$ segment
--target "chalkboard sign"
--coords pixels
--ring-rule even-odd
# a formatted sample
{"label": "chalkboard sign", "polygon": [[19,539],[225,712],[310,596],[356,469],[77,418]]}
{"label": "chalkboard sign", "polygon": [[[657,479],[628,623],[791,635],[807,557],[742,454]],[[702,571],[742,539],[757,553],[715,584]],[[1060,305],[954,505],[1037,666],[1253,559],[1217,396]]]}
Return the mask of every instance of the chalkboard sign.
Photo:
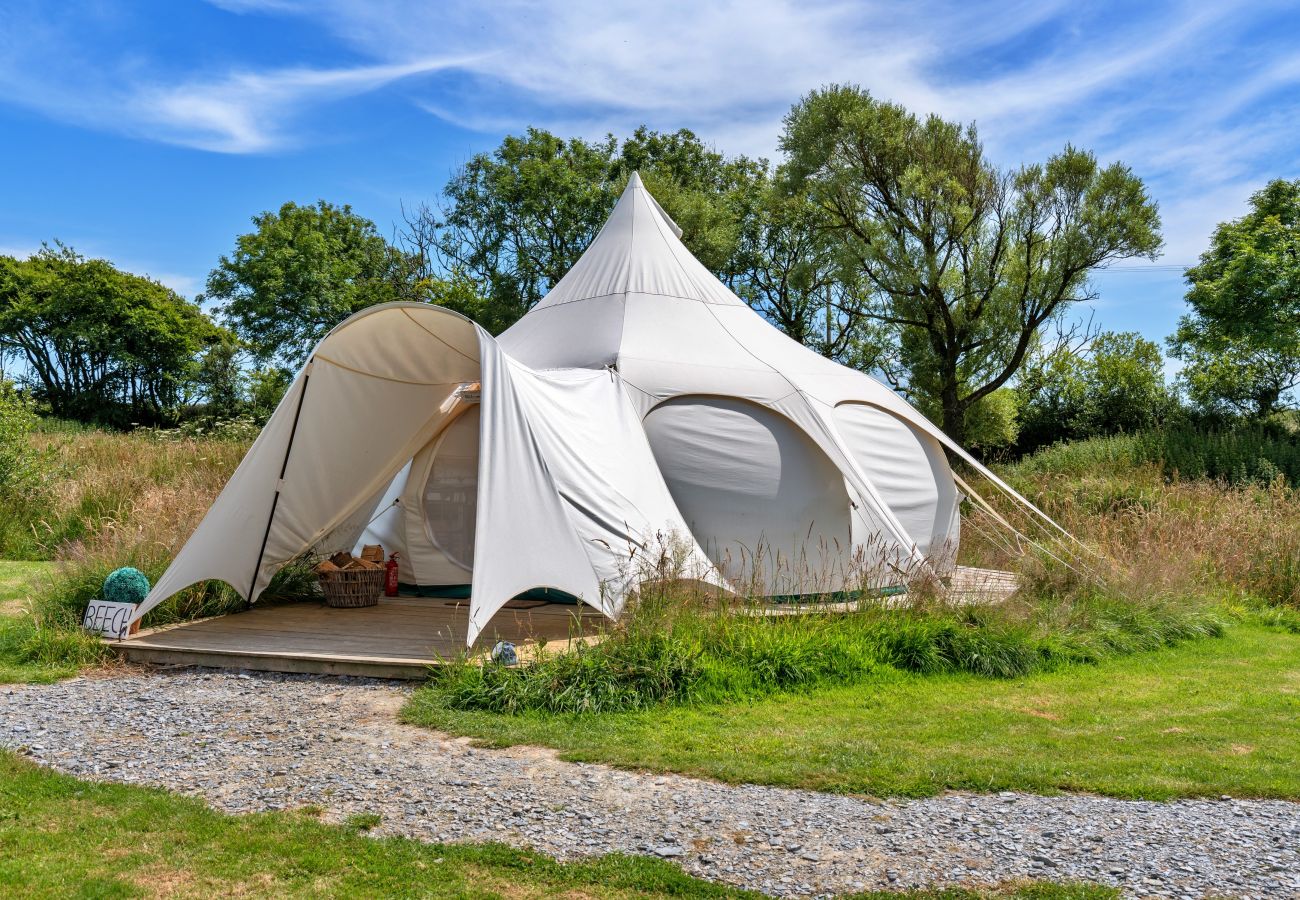
{"label": "chalkboard sign", "polygon": [[131,620],[137,605],[132,603],[124,603],[104,601],[92,601],[87,608],[83,621],[83,628],[120,641],[129,634]]}

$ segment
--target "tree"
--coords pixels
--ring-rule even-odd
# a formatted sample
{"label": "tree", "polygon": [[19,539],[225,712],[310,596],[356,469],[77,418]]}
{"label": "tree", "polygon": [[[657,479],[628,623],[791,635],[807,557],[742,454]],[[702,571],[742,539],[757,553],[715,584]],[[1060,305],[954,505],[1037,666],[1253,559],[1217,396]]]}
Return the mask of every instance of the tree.
{"label": "tree", "polygon": [[864,285],[863,319],[875,325],[862,340],[861,357],[916,401],[936,407],[944,430],[958,441],[966,440],[970,410],[1015,377],[1043,327],[1059,318],[1071,304],[1091,298],[1087,277],[1091,270],[1117,259],[1155,256],[1160,248],[1158,212],[1139,179],[1120,163],[1101,168],[1092,154],[1068,146],[1045,163],[1003,172],[986,159],[975,128],[929,116],[922,120],[899,105],[878,101],[856,86],[832,86],[810,93],[787,115],[781,146],[786,155],[782,180],[790,194],[807,196],[822,211],[845,259],[853,263]]}
{"label": "tree", "polygon": [[350,205],[336,206],[322,200],[312,207],[286,203],[276,212],[265,212],[253,218],[256,231],[238,236],[233,254],[222,257],[207,279],[205,299],[218,302],[218,310],[228,324],[242,337],[258,362],[299,366],[313,347],[329,330],[352,314],[370,305],[395,300],[419,298],[410,260],[378,234],[373,222],[352,212]]}
{"label": "tree", "polygon": [[196,356],[211,343],[220,339],[222,333],[197,306],[155,281],[118,270],[105,260],[87,259],[59,243],[23,261],[0,256],[0,353],[21,359],[35,398],[48,404],[54,415],[120,426],[174,421],[192,383]]}
{"label": "tree", "polygon": [[243,346],[233,334],[223,329],[221,333],[215,336],[196,361],[193,384],[199,400],[203,403],[207,417],[213,419],[232,418],[245,410],[244,391],[247,378],[242,367]]}
{"label": "tree", "polygon": [[863,300],[860,281],[854,268],[842,265],[833,235],[821,210],[802,196],[787,196],[769,184],[762,191],[759,207],[745,219],[732,274],[726,279],[734,291],[788,336],[832,359],[851,364],[863,344]]}
{"label": "tree", "polygon": [[618,194],[612,166],[617,144],[611,136],[602,142],[562,139],[548,132],[530,128],[523,136],[507,136],[495,151],[476,155],[454,173],[444,190],[439,209],[422,206],[407,216],[406,242],[413,255],[422,260],[428,273],[447,273],[473,281],[484,299],[479,322],[494,333],[504,329],[534,305],[575,262],[597,232]]}
{"label": "tree", "polygon": [[[652,193],[683,230],[683,240],[702,262],[730,284],[745,278],[739,249],[747,224],[757,210],[766,179],[766,163],[741,157],[729,159],[710,149],[686,129],[665,135],[642,127],[621,143],[611,135],[600,141],[562,138],[538,128],[505,139],[494,152],[476,155],[451,177],[438,208],[423,206],[407,214],[403,245],[426,279],[456,288],[469,281],[476,319],[492,332],[502,331],[535,305],[581,256],[603,224],[633,171],[639,171]],[[452,294],[465,301],[464,290]]]}
{"label": "tree", "polygon": [[1182,378],[1192,401],[1207,411],[1229,412],[1265,418],[1290,401],[1288,395],[1300,382],[1300,182],[1278,179],[1251,196],[1251,210],[1242,218],[1219,224],[1198,265],[1186,271],[1189,288],[1186,297],[1192,311],[1183,317],[1170,343],[1173,354],[1185,362]]}
{"label": "tree", "polygon": [[255,420],[263,423],[270,418],[292,383],[292,376],[282,368],[267,367],[252,371],[248,377],[248,410]]}
{"label": "tree", "polygon": [[1102,332],[1092,336],[1079,347],[1063,339],[1048,351],[1038,349],[1031,353],[1016,386],[1020,419],[1019,448],[1028,452],[1055,441],[1145,430],[1163,423],[1177,408],[1177,403],[1164,378],[1164,361],[1159,346],[1134,332]]}

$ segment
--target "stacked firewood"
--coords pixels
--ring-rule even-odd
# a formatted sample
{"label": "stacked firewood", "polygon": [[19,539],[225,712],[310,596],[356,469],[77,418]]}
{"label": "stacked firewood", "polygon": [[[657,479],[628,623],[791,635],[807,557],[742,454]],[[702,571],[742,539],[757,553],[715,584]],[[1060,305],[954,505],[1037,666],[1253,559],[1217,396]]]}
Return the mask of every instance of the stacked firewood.
{"label": "stacked firewood", "polygon": [[363,548],[362,554],[359,558],[346,551],[339,552],[327,559],[320,562],[315,568],[315,572],[319,575],[327,575],[334,572],[357,570],[382,570],[383,551],[381,545],[368,545]]}

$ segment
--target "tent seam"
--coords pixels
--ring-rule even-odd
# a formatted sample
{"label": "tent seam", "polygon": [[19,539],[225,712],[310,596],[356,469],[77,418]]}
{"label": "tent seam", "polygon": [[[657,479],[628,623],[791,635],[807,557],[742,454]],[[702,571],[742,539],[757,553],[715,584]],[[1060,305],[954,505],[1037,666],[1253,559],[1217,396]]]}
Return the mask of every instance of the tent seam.
{"label": "tent seam", "polygon": [[318,353],[314,358],[325,362],[342,370],[362,376],[384,381],[415,386],[440,387],[448,387],[463,383],[464,379],[442,382],[427,382],[406,380],[364,371],[329,358]]}
{"label": "tent seam", "polygon": [[410,312],[408,308],[401,308],[400,311],[411,321],[437,341],[447,347],[467,360],[477,364],[480,362],[449,343],[417,320]]}

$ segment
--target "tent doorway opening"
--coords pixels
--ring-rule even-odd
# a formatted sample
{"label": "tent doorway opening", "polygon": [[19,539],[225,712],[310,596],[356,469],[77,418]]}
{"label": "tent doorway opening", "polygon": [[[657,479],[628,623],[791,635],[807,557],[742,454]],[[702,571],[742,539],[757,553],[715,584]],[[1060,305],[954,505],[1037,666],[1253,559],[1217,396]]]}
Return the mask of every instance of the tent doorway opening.
{"label": "tent doorway opening", "polygon": [[468,572],[472,570],[475,535],[477,501],[480,412],[476,404],[454,419],[429,446],[428,470],[420,496],[420,507],[423,512],[427,536],[431,544],[445,555],[450,562]]}

